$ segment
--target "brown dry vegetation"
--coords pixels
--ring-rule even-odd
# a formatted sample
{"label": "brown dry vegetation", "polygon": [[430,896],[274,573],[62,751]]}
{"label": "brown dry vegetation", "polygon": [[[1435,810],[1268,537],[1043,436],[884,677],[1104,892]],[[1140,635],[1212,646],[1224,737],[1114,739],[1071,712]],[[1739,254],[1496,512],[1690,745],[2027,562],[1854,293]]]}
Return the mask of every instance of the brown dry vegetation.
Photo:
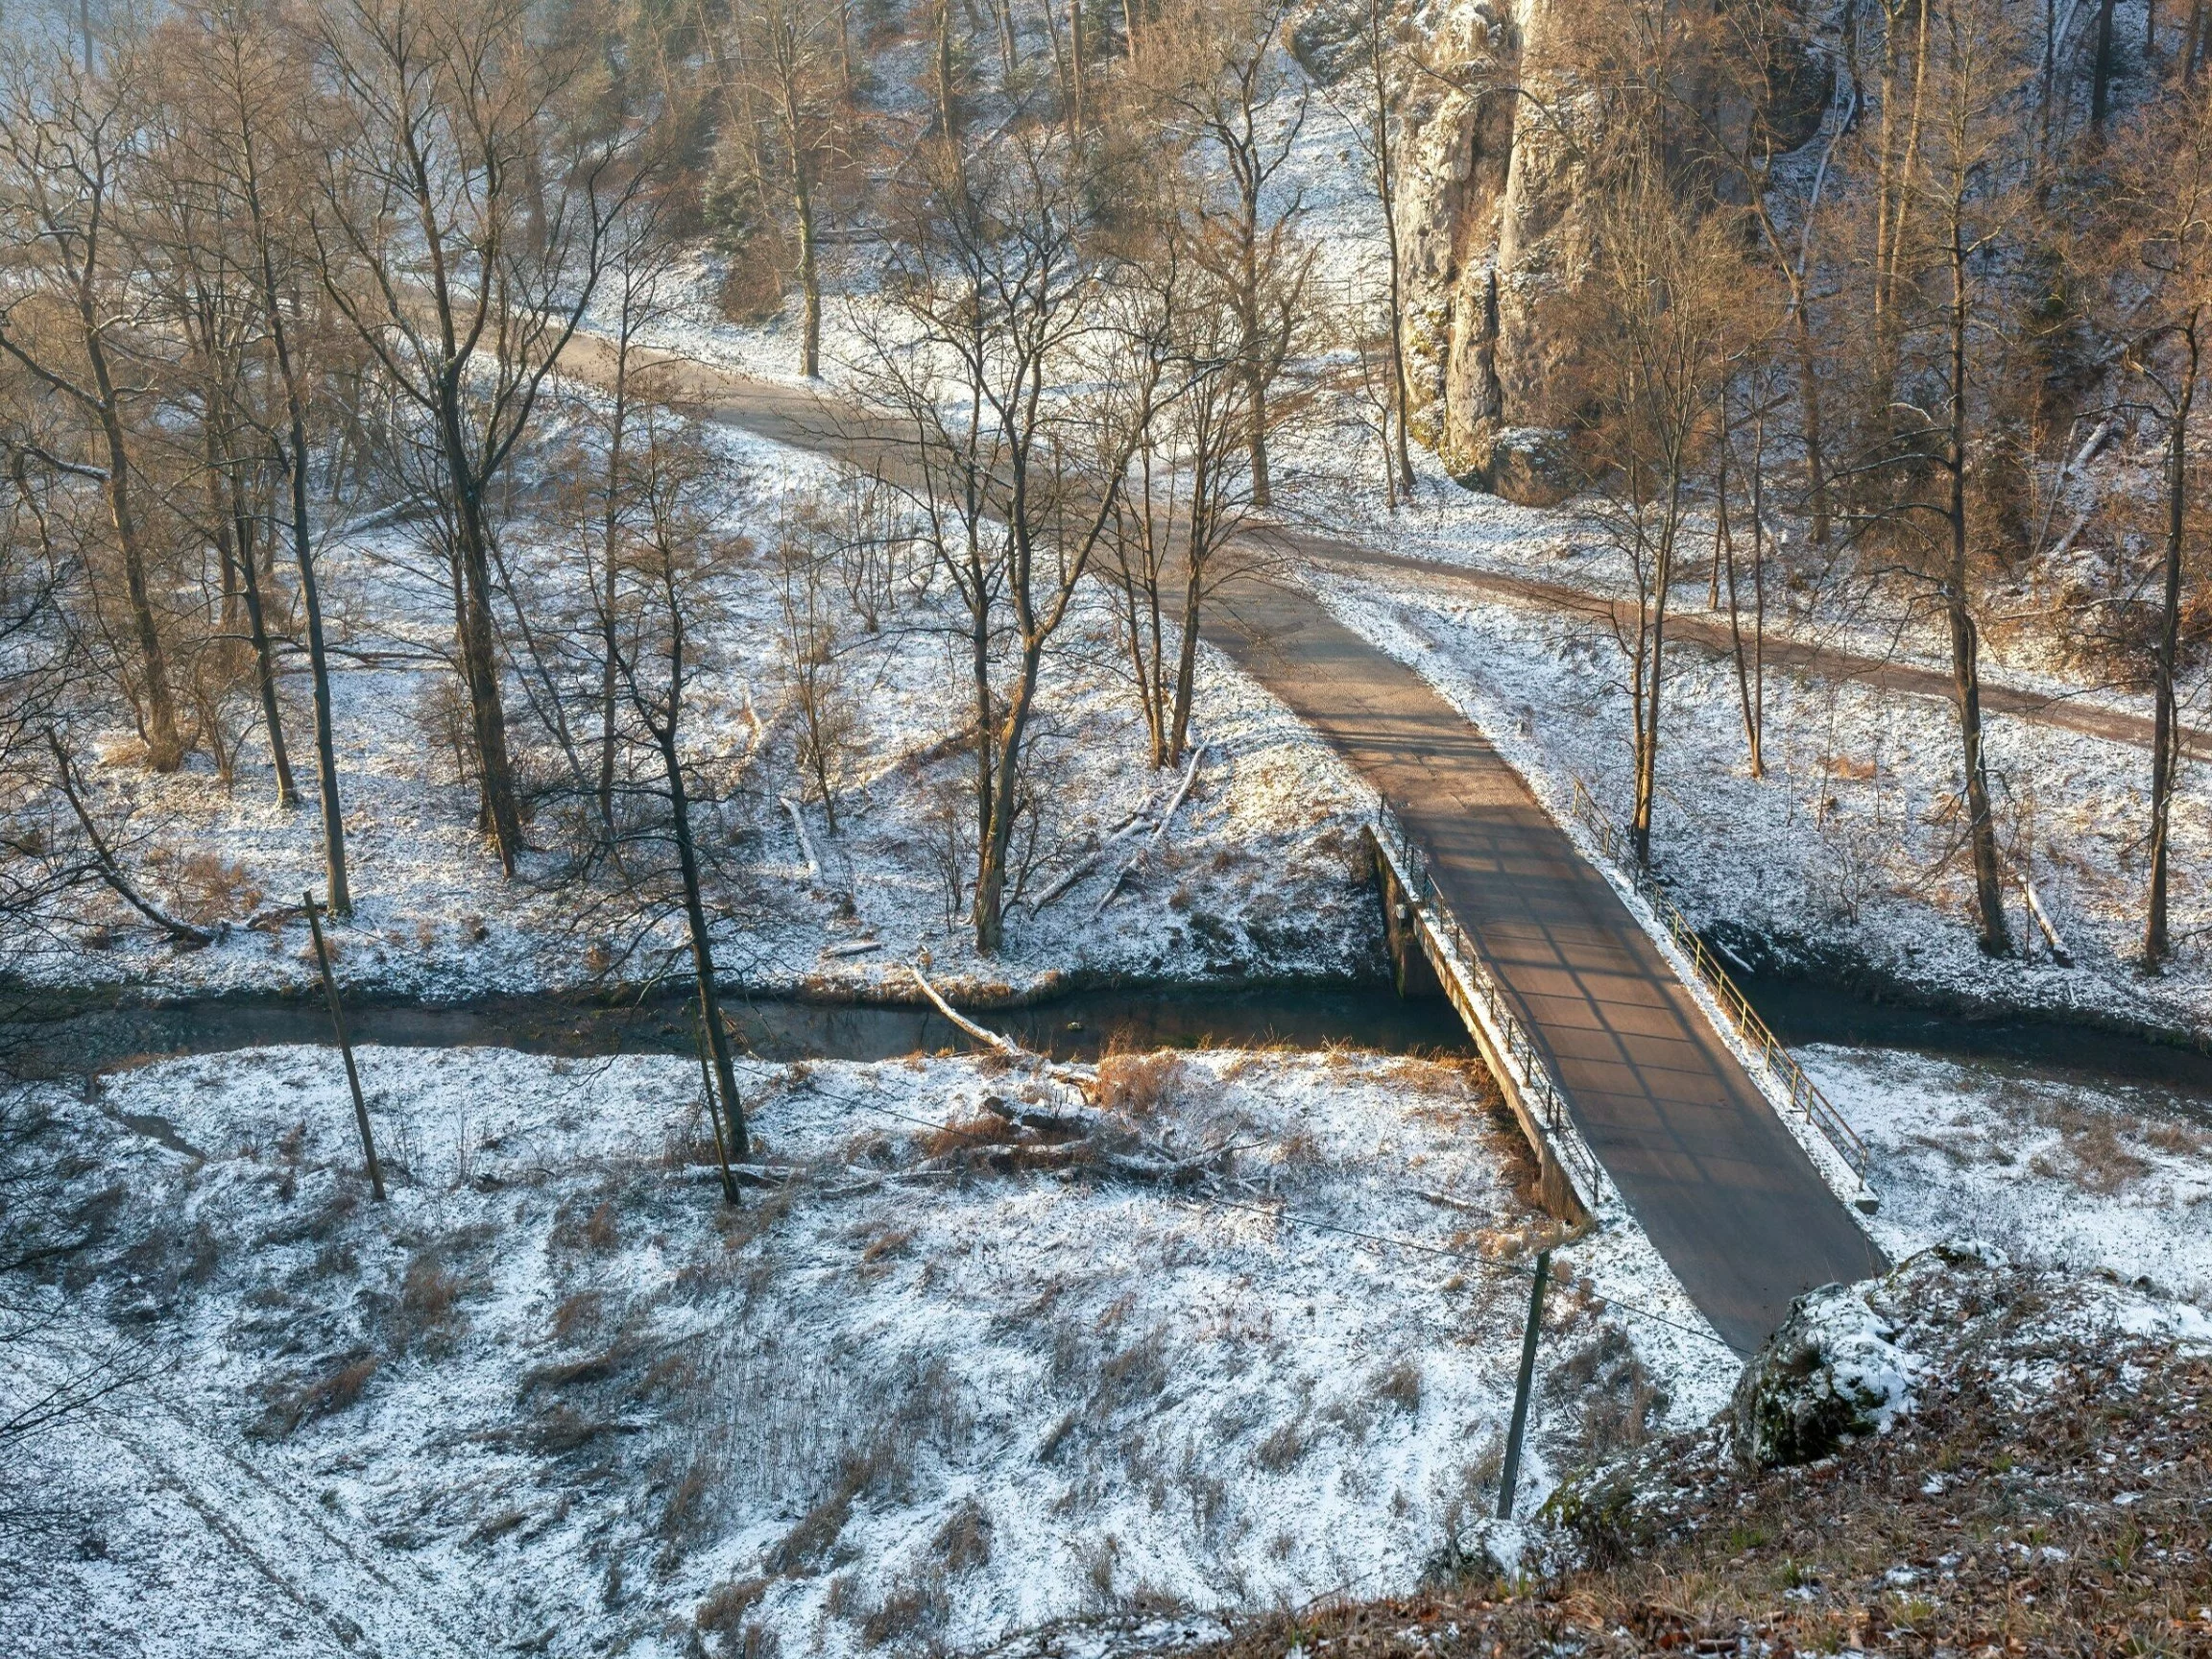
{"label": "brown dry vegetation", "polygon": [[1898,1654],[2030,1655],[2212,1654],[2212,1363],[2162,1340],[2126,1337],[2072,1318],[2028,1275],[2001,1275],[1920,1322],[1915,1347],[1938,1371],[1898,1431],[1802,1469],[1743,1470],[1712,1431],[1656,1442],[1585,1485],[1552,1536],[1567,1569],[1519,1584],[1467,1569],[1472,1551],[1440,1551],[1433,1589],[1401,1600],[1345,1605],[1257,1622],[1212,1651],[1221,1659],[1337,1656],[1732,1653],[1788,1654],[1865,1650]]}

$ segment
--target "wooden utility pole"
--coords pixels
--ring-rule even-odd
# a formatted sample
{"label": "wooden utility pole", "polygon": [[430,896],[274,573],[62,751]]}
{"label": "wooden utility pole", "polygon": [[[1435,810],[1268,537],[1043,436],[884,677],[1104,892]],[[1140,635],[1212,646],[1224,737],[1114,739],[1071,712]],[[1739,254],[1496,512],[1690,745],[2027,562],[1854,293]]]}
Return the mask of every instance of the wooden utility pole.
{"label": "wooden utility pole", "polygon": [[1531,1295],[1501,1479],[1497,1514],[1497,1519],[1511,1520],[1523,1442],[1525,1434],[1551,1251],[1547,1248],[1537,1254]]}
{"label": "wooden utility pole", "polygon": [[709,1044],[704,1022],[695,1023],[696,1046],[701,1066],[704,1099],[714,1142],[725,1200],[730,1205],[737,1205],[740,1200],[731,1164],[717,1101],[714,1071],[709,1053]]}
{"label": "wooden utility pole", "polygon": [[358,1072],[327,951],[320,925],[318,904],[311,891],[302,894],[321,975],[343,1057],[373,1199],[378,1202],[385,1201],[386,1195]]}

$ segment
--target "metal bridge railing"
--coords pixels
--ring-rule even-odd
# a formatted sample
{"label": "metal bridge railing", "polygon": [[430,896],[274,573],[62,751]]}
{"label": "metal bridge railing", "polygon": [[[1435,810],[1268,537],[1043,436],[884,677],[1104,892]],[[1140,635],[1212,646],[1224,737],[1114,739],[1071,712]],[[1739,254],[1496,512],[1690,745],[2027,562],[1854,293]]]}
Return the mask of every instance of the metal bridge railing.
{"label": "metal bridge railing", "polygon": [[1435,887],[1426,849],[1414,839],[1387,799],[1378,795],[1373,827],[1378,841],[1394,863],[1405,889],[1427,911],[1425,921],[1451,959],[1452,972],[1508,1060],[1520,1073],[1521,1093],[1551,1133],[1554,1150],[1593,1199],[1602,1190],[1602,1170],[1572,1124],[1565,1097],[1544,1055],[1507,999],[1494,974]]}
{"label": "metal bridge railing", "polygon": [[1648,870],[1639,865],[1579,779],[1575,780],[1575,814],[1598,841],[1606,857],[1628,878],[1694,966],[1744,1042],[1759,1055],[1771,1084],[1800,1115],[1816,1127],[1863,1182],[1870,1161],[1863,1142],[1780,1043]]}

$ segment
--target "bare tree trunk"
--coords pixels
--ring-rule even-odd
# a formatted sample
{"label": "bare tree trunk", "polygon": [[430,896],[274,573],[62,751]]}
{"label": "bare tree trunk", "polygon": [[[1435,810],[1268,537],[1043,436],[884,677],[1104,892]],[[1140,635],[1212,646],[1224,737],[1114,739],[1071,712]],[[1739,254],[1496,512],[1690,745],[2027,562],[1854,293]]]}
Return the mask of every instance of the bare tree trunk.
{"label": "bare tree trunk", "polygon": [[459,571],[462,579],[460,641],[485,815],[503,874],[514,876],[522,845],[519,812],[509,753],[491,590],[493,583],[488,526],[479,486],[472,473],[461,426],[462,393],[457,366],[450,363],[438,377],[439,425],[454,507]]}
{"label": "bare tree trunk", "polygon": [[1071,100],[1070,120],[1073,130],[1079,133],[1085,129],[1088,100],[1087,66],[1085,44],[1085,21],[1083,13],[1083,0],[1068,0]]}
{"label": "bare tree trunk", "polygon": [[801,371],[809,380],[818,376],[822,317],[822,304],[815,220],[809,164],[804,151],[804,130],[797,99],[796,65],[786,65],[782,78],[787,132],[792,147],[791,167],[794,208],[800,239],[799,277],[803,295],[803,325],[801,347]]}
{"label": "bare tree trunk", "polygon": [[654,734],[662,761],[671,805],[672,828],[678,850],[690,948],[697,978],[701,1016],[706,1027],[720,1096],[724,1126],[720,1141],[724,1158],[722,1172],[725,1201],[734,1206],[739,1200],[728,1160],[747,1158],[750,1144],[727,1031],[723,1021],[709,933],[677,738],[682,645],[677,643],[667,723],[655,726]]}
{"label": "bare tree trunk", "polygon": [[257,517],[248,510],[243,489],[232,467],[226,473],[246,612],[256,668],[257,686],[269,739],[280,807],[294,809],[300,803],[282,727],[273,649],[266,626],[259,572],[253,555],[252,529]]}
{"label": "bare tree trunk", "polygon": [[597,795],[602,830],[611,839],[614,831],[613,794],[616,750],[616,705],[619,670],[619,643],[617,621],[623,452],[628,416],[628,373],[631,340],[631,306],[626,293],[616,342],[605,508],[602,520],[601,721]]}
{"label": "bare tree trunk", "polygon": [[2101,0],[2098,15],[2092,71],[2091,123],[2093,131],[2102,133],[2108,115],[2110,85],[2114,71],[2115,42],[2115,0]]}
{"label": "bare tree trunk", "polygon": [[1388,276],[1388,298],[1394,415],[1394,458],[1397,473],[1397,489],[1410,501],[1415,483],[1408,445],[1410,396],[1405,346],[1404,287],[1399,231],[1395,218],[1395,182],[1389,129],[1388,88],[1381,0],[1368,0],[1369,57],[1372,81],[1375,156],[1380,204],[1384,223]]}
{"label": "bare tree trunk", "polygon": [[349,918],[352,912],[342,806],[335,760],[334,725],[325,641],[310,518],[305,404],[284,318],[252,133],[252,115],[242,103],[240,108],[242,179],[254,240],[264,315],[285,398],[287,443],[279,446],[288,483],[290,535],[298,575],[310,670],[327,906],[336,917]]}
{"label": "bare tree trunk", "polygon": [[1635,668],[1638,717],[1634,759],[1635,769],[1631,840],[1639,866],[1650,866],[1663,668],[1664,627],[1672,576],[1674,500],[1680,493],[1679,479],[1670,484],[1669,524],[1657,548],[1648,626],[1642,640]]}
{"label": "bare tree trunk", "polygon": [[1950,414],[1947,445],[1949,563],[1943,589],[1962,743],[1969,838],[1975,879],[1980,938],[1984,950],[1994,956],[2011,953],[1986,776],[1984,725],[1979,694],[1978,632],[1969,606],[1968,527],[1965,488],[1968,458],[1967,356],[1970,318],[1966,250],[1962,234],[1962,204],[1953,202],[1949,255],[1952,294],[1950,312]]}
{"label": "bare tree trunk", "polygon": [[84,345],[98,394],[94,411],[103,436],[107,458],[106,492],[110,519],[125,570],[127,592],[136,633],[146,693],[150,763],[156,772],[174,772],[182,765],[184,750],[176,723],[175,704],[164,652],[151,602],[144,553],[132,497],[132,464],[106,352],[100,342],[89,291],[80,295]]}
{"label": "bare tree trunk", "polygon": [[1189,745],[1189,732],[1194,693],[1196,659],[1200,631],[1206,560],[1202,551],[1212,531],[1204,495],[1210,485],[1203,472],[1193,486],[1177,668],[1174,683],[1172,712],[1165,757],[1158,764],[1169,767],[1179,761]]}
{"label": "bare tree trunk", "polygon": [[998,735],[989,804],[978,843],[976,882],[971,909],[978,953],[996,953],[1003,944],[1005,891],[1009,874],[1009,858],[1020,803],[1018,767],[1025,746],[1042,656],[1041,645],[1025,645]]}
{"label": "bare tree trunk", "polygon": [[1751,656],[1748,665],[1741,619],[1738,568],[1732,539],[1724,539],[1732,648],[1747,747],[1750,776],[1756,781],[1765,777],[1763,755],[1763,636],[1764,613],[1763,567],[1763,519],[1764,408],[1754,415],[1753,457],[1750,471],[1750,507],[1755,616]]}
{"label": "bare tree trunk", "polygon": [[[344,918],[352,914],[344,823],[335,757],[332,697],[309,515],[306,446],[302,402],[280,328],[274,337],[286,390],[290,442],[284,458],[290,492],[290,523],[295,564],[298,572],[310,668],[327,903],[332,913]],[[268,296],[273,317],[276,309],[273,290]]]}
{"label": "bare tree trunk", "polygon": [[2171,804],[2179,758],[2176,675],[2183,565],[2187,470],[2187,437],[2198,372],[2200,348],[2197,320],[2193,314],[2182,332],[2187,362],[2171,416],[2167,460],[2167,530],[2155,669],[2155,706],[2152,766],[2150,873],[2142,957],[2146,970],[2156,971],[2170,951],[2168,910]]}
{"label": "bare tree trunk", "polygon": [[936,93],[941,134],[950,143],[959,132],[957,90],[954,84],[954,66],[952,0],[937,0],[935,46]]}

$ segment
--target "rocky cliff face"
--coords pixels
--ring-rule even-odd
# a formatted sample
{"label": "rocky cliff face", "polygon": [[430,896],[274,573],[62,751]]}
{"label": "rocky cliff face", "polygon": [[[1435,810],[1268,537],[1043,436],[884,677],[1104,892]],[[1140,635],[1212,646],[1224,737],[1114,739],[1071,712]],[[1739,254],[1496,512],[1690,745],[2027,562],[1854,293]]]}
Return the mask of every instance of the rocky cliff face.
{"label": "rocky cliff face", "polygon": [[[1571,30],[1588,18],[1575,0],[1453,0],[1434,13],[1426,57],[1432,69],[1402,88],[1405,144],[1397,224],[1408,268],[1416,431],[1466,483],[1530,504],[1551,504],[1576,487],[1570,445],[1563,431],[1577,343],[1563,315],[1593,252],[1588,166],[1598,117],[1577,84]],[[1675,83],[1682,106],[1698,114],[1669,141],[1669,154],[1682,158],[1714,132],[1733,148],[1750,132],[1781,154],[1807,142],[1817,132],[1831,86],[1798,14],[1783,6],[1764,14],[1762,39],[1732,37],[1729,49],[1755,60],[1756,73],[1696,74]],[[1703,169],[1707,187],[1727,190],[1728,169]]]}
{"label": "rocky cliff face", "polygon": [[1400,230],[1411,279],[1413,374],[1424,439],[1467,481],[1533,500],[1558,499],[1567,489],[1561,446],[1535,434],[1548,423],[1569,348],[1562,332],[1546,325],[1588,251],[1575,198],[1577,165],[1569,134],[1552,115],[1560,90],[1551,60],[1554,0],[1475,0],[1447,12],[1430,49],[1450,79],[1408,87],[1406,188],[1399,203]]}

